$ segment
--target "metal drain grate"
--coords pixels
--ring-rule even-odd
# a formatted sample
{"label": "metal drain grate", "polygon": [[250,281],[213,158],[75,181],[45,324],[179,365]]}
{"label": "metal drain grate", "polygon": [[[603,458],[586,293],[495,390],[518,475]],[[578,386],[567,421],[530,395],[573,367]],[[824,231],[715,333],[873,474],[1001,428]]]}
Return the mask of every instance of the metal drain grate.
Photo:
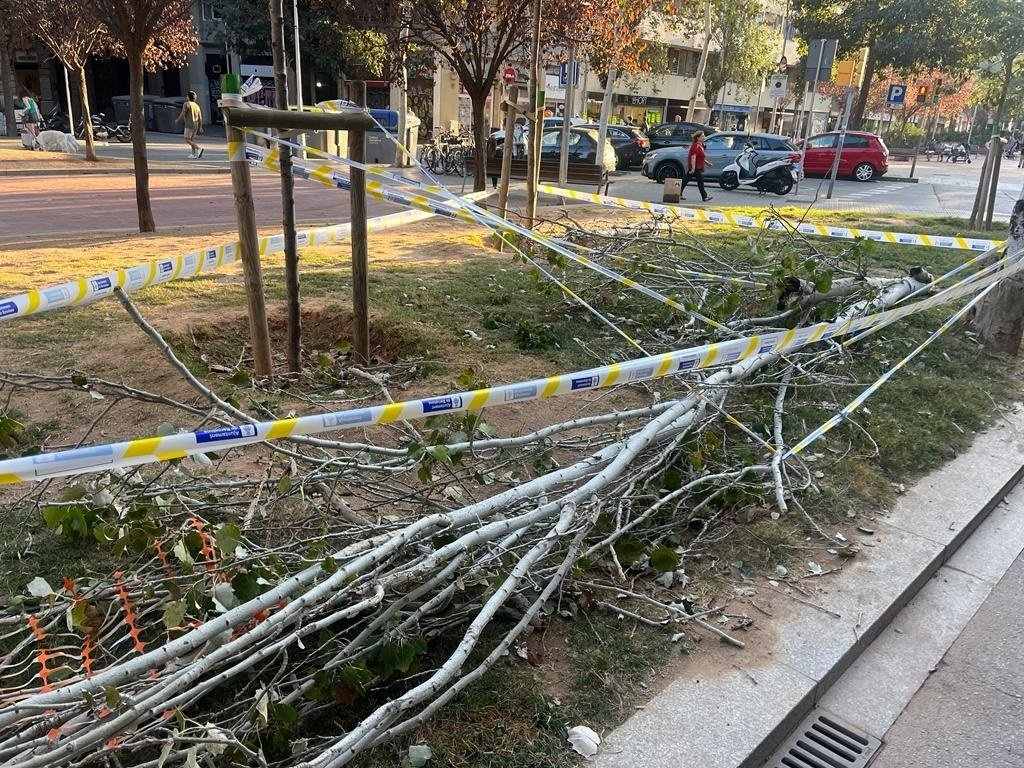
{"label": "metal drain grate", "polygon": [[825,710],[815,708],[794,732],[776,754],[766,763],[766,768],[866,768],[881,746],[880,741]]}

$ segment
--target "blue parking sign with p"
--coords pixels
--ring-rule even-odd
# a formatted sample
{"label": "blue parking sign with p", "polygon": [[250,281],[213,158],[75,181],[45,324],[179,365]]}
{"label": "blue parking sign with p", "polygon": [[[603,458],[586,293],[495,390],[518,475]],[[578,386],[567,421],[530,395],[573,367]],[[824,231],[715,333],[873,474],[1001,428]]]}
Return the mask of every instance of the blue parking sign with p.
{"label": "blue parking sign with p", "polygon": [[888,96],[887,100],[889,105],[895,107],[902,106],[905,102],[907,87],[903,84],[891,84],[888,89]]}

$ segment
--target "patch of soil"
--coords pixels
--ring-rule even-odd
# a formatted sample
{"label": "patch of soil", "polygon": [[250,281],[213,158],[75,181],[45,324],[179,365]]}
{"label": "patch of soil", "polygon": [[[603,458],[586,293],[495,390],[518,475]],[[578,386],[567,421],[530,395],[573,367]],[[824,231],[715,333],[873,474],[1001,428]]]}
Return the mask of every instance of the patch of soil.
{"label": "patch of soil", "polygon": [[[238,361],[243,347],[249,345],[251,338],[247,315],[239,314],[230,319],[194,326],[169,338],[172,346],[189,349],[194,353],[202,353],[209,362],[233,367]],[[301,311],[303,353],[307,358],[320,353],[341,352],[349,351],[352,336],[353,314],[346,308],[335,305]],[[404,356],[421,355],[425,352],[428,340],[423,333],[405,323],[385,322],[372,316],[369,321],[369,343],[371,358],[376,361],[387,363],[395,362]],[[285,312],[269,313],[268,320],[272,349],[281,350],[287,346],[288,322]]]}

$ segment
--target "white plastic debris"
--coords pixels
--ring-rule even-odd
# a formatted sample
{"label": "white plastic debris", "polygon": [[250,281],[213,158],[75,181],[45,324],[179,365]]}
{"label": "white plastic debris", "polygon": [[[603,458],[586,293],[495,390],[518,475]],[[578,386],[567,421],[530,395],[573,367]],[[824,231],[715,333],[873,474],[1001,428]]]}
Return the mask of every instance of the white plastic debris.
{"label": "white plastic debris", "polygon": [[600,738],[597,733],[587,726],[580,725],[567,730],[567,740],[574,750],[588,760],[597,754],[600,743]]}

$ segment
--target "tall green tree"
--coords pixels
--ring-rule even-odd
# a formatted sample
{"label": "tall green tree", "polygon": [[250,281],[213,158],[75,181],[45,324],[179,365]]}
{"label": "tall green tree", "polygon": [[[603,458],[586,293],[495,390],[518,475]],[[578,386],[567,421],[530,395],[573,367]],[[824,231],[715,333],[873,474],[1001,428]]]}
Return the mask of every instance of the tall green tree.
{"label": "tall green tree", "polygon": [[778,33],[766,26],[760,19],[763,8],[761,0],[712,0],[711,15],[711,45],[703,75],[704,100],[711,109],[717,101],[722,88],[728,83],[733,83],[744,89],[751,90],[758,88],[763,82],[764,76],[776,66],[780,42]]}
{"label": "tall green tree", "polygon": [[1019,98],[1021,70],[1024,63],[1024,5],[1019,0],[974,0],[975,18],[978,25],[980,42],[978,55],[986,61],[984,66],[986,89],[990,94],[991,105],[995,108],[993,131],[1000,131],[1015,96]]}
{"label": "tall green tree", "polygon": [[929,0],[794,0],[794,21],[804,40],[821,38],[839,40],[839,57],[866,50],[863,78],[851,116],[851,124],[858,127],[862,121],[874,78],[879,71],[887,69],[909,72],[931,69],[953,72],[972,67],[977,63],[980,40],[977,5],[984,0],[944,0],[940,3]]}

